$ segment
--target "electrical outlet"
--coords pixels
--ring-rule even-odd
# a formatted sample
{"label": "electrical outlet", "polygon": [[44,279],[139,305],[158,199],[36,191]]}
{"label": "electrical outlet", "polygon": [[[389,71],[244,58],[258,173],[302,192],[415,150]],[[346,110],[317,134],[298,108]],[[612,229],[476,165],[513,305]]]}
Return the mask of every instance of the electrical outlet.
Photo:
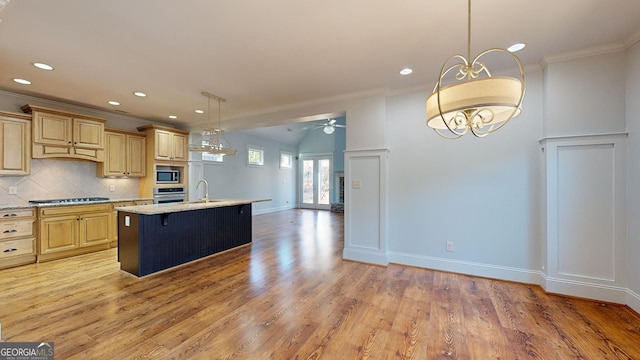
{"label": "electrical outlet", "polygon": [[453,252],[453,242],[449,241],[447,241],[445,247],[446,251]]}
{"label": "electrical outlet", "polygon": [[109,190],[110,192],[114,192],[116,191],[115,186],[116,185],[109,185]]}
{"label": "electrical outlet", "polygon": [[17,192],[17,187],[15,186],[10,186],[9,189],[9,194],[13,195],[17,195],[18,191]]}
{"label": "electrical outlet", "polygon": [[360,189],[361,187],[361,181],[359,180],[353,180],[352,183],[352,189]]}

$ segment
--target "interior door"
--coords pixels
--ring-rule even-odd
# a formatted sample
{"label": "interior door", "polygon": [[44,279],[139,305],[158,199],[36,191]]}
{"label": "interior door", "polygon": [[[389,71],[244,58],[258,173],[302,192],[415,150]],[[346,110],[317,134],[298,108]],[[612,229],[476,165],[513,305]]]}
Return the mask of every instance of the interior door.
{"label": "interior door", "polygon": [[300,177],[301,191],[300,196],[302,208],[330,210],[330,198],[332,182],[332,156],[328,155],[302,155],[300,159],[300,166],[301,172]]}

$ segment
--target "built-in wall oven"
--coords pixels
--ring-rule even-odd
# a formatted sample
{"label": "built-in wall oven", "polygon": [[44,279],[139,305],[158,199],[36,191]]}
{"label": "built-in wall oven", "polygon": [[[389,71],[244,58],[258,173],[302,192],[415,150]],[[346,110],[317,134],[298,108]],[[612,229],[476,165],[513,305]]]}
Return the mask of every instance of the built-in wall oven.
{"label": "built-in wall oven", "polygon": [[154,188],[153,195],[154,193],[154,204],[169,203],[181,202],[185,202],[187,197],[186,191],[184,187],[163,187],[161,188]]}

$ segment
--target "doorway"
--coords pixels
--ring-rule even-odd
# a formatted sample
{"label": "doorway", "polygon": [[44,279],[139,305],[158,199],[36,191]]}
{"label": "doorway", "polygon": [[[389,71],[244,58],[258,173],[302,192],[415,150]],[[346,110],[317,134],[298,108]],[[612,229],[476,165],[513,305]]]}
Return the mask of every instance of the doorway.
{"label": "doorway", "polygon": [[300,208],[330,210],[332,182],[333,164],[332,154],[301,154],[300,159]]}

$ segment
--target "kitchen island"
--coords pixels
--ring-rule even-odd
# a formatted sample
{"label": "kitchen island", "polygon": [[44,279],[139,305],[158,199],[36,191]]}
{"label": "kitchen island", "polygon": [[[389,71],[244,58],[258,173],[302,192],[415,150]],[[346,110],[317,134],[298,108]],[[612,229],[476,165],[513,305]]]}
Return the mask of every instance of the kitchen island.
{"label": "kitchen island", "polygon": [[137,276],[144,276],[243,245],[251,243],[252,237],[252,202],[269,201],[265,200],[212,200],[205,202],[159,204],[124,207],[118,208],[118,258],[121,270]]}

